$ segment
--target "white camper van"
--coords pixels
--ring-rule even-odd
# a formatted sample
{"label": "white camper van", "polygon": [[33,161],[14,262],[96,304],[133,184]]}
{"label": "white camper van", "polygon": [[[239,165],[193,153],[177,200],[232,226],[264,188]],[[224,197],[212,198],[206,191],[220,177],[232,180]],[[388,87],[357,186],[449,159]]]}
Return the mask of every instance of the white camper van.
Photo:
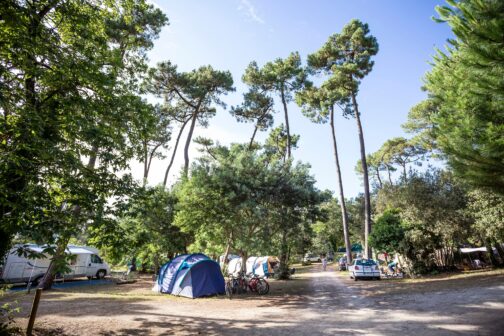
{"label": "white camper van", "polygon": [[[18,256],[17,249],[21,246],[14,246],[9,253],[0,267],[0,282],[9,283],[31,282],[35,284],[41,280],[47,270],[50,263],[50,256],[38,259],[29,259],[23,256]],[[90,279],[94,277],[101,279],[111,272],[109,265],[100,258],[97,249],[91,247],[68,245],[66,253],[76,256],[69,263],[70,272],[61,276],[65,279],[69,279],[81,277],[87,277]],[[35,252],[41,253],[45,247],[33,244],[23,245],[23,246]]]}

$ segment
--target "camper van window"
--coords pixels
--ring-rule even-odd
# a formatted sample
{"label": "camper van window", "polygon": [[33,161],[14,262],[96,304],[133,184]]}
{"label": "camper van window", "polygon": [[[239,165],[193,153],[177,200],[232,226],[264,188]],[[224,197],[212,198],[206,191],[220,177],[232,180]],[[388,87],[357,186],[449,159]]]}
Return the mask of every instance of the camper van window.
{"label": "camper van window", "polygon": [[93,254],[92,256],[91,254],[91,262],[94,263],[102,264],[103,262],[99,256]]}

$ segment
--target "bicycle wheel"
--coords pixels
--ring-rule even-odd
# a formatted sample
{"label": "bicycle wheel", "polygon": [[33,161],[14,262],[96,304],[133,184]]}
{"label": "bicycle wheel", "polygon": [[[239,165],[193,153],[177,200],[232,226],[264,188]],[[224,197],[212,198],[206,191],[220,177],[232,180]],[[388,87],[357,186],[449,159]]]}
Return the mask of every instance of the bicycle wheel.
{"label": "bicycle wheel", "polygon": [[239,283],[239,292],[243,294],[247,292],[248,288],[248,284],[246,280],[247,279],[241,279]]}
{"label": "bicycle wheel", "polygon": [[266,280],[262,279],[259,279],[256,285],[256,289],[258,294],[261,295],[265,295],[269,293],[269,284]]}
{"label": "bicycle wheel", "polygon": [[254,278],[250,279],[248,285],[250,291],[254,293],[258,291],[258,279]]}

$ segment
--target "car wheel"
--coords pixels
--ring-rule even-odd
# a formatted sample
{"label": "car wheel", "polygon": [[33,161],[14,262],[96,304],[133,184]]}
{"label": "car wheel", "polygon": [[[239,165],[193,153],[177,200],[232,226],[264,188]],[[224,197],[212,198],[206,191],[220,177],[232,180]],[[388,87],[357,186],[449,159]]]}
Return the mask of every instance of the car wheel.
{"label": "car wheel", "polygon": [[31,281],[31,286],[34,287],[38,287],[38,286],[43,278],[43,275],[37,277]]}
{"label": "car wheel", "polygon": [[96,275],[96,278],[99,279],[103,279],[106,275],[106,271],[104,270],[99,270]]}
{"label": "car wheel", "polygon": [[353,277],[354,281],[357,281],[358,280],[357,275],[356,277],[354,273]]}

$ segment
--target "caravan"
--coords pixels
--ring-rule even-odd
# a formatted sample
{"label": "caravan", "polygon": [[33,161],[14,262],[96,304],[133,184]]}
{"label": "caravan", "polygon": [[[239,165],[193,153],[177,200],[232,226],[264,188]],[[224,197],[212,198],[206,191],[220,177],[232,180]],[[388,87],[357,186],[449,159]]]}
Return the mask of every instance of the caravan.
{"label": "caravan", "polygon": [[[34,259],[30,259],[22,255],[17,255],[17,250],[22,247],[37,253],[42,253],[45,247],[31,244],[26,245],[18,245],[11,249],[0,267],[0,282],[11,283],[31,282],[35,284],[40,281],[48,269],[50,262],[50,257]],[[71,271],[61,276],[65,279],[83,277],[87,277],[90,279],[94,277],[101,279],[110,273],[110,266],[99,257],[97,249],[91,247],[68,245],[66,253],[76,256],[67,264]]]}
{"label": "caravan", "polygon": [[[274,275],[277,265],[279,265],[279,261],[277,257],[271,256],[265,256],[263,257],[249,257],[246,262],[246,274],[253,274],[265,277],[270,277]],[[229,261],[228,268],[228,274],[236,275],[241,271],[242,267],[242,258],[235,258]]]}

